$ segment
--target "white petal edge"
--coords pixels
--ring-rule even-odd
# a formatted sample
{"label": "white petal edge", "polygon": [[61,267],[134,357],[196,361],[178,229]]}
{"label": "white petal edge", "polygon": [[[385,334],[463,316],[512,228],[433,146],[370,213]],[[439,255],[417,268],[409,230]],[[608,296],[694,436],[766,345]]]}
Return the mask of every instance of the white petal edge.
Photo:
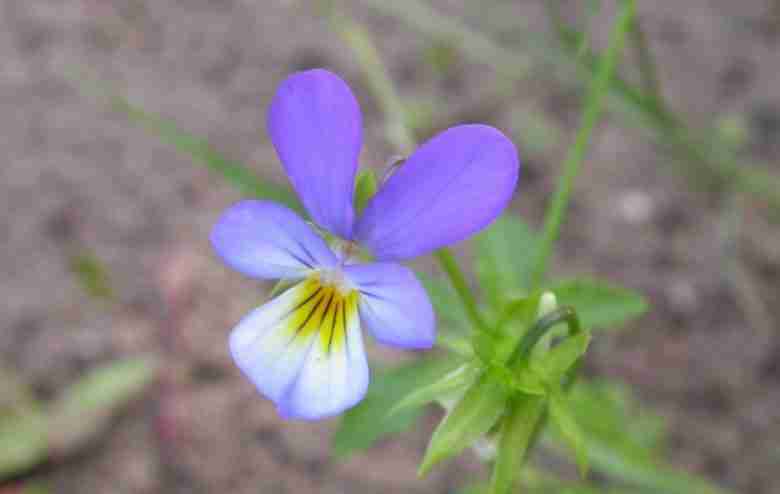
{"label": "white petal edge", "polygon": [[[355,307],[346,319],[343,345],[326,350],[320,342],[321,323],[326,319],[323,314],[328,303],[316,277],[301,282],[270,302],[247,315],[232,331],[229,342],[231,353],[238,366],[262,394],[274,402],[283,418],[315,420],[335,415],[358,403],[364,396],[368,385],[369,373],[360,330],[358,311]],[[304,331],[291,332],[291,322],[305,320]]]}

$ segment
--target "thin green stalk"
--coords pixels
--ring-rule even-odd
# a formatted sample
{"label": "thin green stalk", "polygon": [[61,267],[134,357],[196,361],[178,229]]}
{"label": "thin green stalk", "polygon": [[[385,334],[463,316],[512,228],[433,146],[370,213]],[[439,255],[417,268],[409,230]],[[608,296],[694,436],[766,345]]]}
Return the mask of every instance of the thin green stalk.
{"label": "thin green stalk", "polygon": [[[776,208],[780,208],[780,179],[761,166],[752,166],[738,161],[733,151],[720,144],[718,138],[705,132],[696,133],[686,125],[684,121],[664,104],[661,94],[643,91],[616,75],[611,84],[612,92],[623,104],[621,109],[639,117],[642,124],[656,132],[656,137],[670,152],[676,158],[693,168],[691,175],[701,184],[703,178],[711,185],[746,192],[769,203]],[[548,9],[563,49],[585,74],[593,74],[598,66],[600,57],[590,51],[584,54],[577,48],[581,46],[582,33],[554,20],[555,11],[552,7],[555,2],[551,2]]]}
{"label": "thin green stalk", "polygon": [[406,123],[406,111],[383,63],[376,47],[366,30],[346,16],[334,13],[331,18],[336,30],[344,40],[352,49],[372,91],[385,116],[387,137],[400,153],[407,155],[414,149],[415,141]]}
{"label": "thin green stalk", "polygon": [[[401,152],[409,153],[414,147],[414,139],[406,124],[405,110],[378,52],[368,33],[348,17],[334,13],[331,17],[337,30],[352,49],[366,77],[370,89],[380,105],[388,121],[388,137]],[[448,277],[473,325],[482,332],[490,330],[478,310],[476,301],[465,277],[452,253],[446,248],[437,251],[435,255],[441,267]]]}
{"label": "thin green stalk", "polygon": [[[741,163],[732,152],[728,152],[718,141],[717,137],[708,132],[702,132],[695,138],[686,124],[651,94],[616,76],[612,80],[610,90],[618,104],[617,108],[647,129],[651,130],[655,139],[667,148],[673,158],[695,168],[696,183],[701,183],[703,178],[708,178],[717,185],[747,193],[752,197],[765,201],[775,208],[780,209],[780,178],[771,173],[765,165]],[[453,19],[439,13],[418,0],[361,0],[365,4],[380,12],[395,16],[422,33],[433,38],[453,40],[464,54],[479,63],[489,66],[498,74],[515,81],[524,80],[531,72],[528,58]],[[590,77],[599,65],[599,57],[582,43],[582,34],[575,29],[562,24],[558,33],[561,45],[557,47],[532,33],[528,33],[529,42],[523,46],[523,50],[532,50],[536,58],[561,66],[568,66],[573,60],[582,72]],[[550,0],[543,3],[552,8],[556,1]],[[567,76],[562,82],[570,84],[573,78]],[[564,77],[565,73],[553,72],[557,77]]]}
{"label": "thin green stalk", "polygon": [[465,277],[451,251],[445,247],[436,251],[435,255],[440,265],[447,275],[461,302],[469,318],[474,326],[481,331],[486,332],[491,330],[482,317],[477,307],[476,301]]}
{"label": "thin green stalk", "polygon": [[542,338],[546,334],[553,328],[562,323],[566,324],[569,330],[568,336],[573,336],[582,332],[581,324],[577,315],[573,308],[566,306],[558,308],[552,312],[539,319],[523,337],[508,359],[507,364],[508,368],[513,368],[522,362],[530,358],[531,352],[536,345]]}
{"label": "thin green stalk", "polygon": [[539,253],[532,272],[532,286],[538,286],[546,273],[548,262],[565,216],[571,193],[572,186],[587,152],[592,132],[603,111],[604,98],[609,88],[611,78],[614,72],[622,51],[627,33],[631,29],[635,7],[634,0],[623,1],[613,29],[609,45],[591,82],[583,113],[581,124],[573,145],[564,163],[564,169],[545,218]]}

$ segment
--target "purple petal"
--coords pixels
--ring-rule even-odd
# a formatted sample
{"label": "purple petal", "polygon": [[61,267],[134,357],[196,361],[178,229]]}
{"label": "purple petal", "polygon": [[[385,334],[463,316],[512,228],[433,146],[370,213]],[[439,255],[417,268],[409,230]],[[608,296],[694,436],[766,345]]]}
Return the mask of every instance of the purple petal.
{"label": "purple petal", "polygon": [[317,224],[346,239],[351,238],[354,219],[353,200],[354,179],[362,142],[362,119],[359,105],[346,83],[336,75],[323,69],[315,69],[293,74],[282,82],[268,110],[267,125],[272,142],[292,183],[308,212]]}
{"label": "purple petal", "polygon": [[334,267],[338,260],[323,240],[301,218],[288,208],[272,202],[253,200],[244,200],[233,205],[224,212],[212,230],[210,238],[214,249],[227,264],[246,275],[264,279],[287,278],[301,278],[313,269],[320,267]]}
{"label": "purple petal", "polygon": [[347,278],[360,291],[360,301],[359,306],[361,319],[379,342],[390,345],[414,349],[425,349],[433,346],[435,339],[435,315],[426,291],[410,269],[395,263],[371,263],[345,266],[344,271]]}
{"label": "purple petal", "polygon": [[502,212],[513,194],[519,173],[519,161],[515,145],[497,129],[488,126],[472,124],[453,127],[437,135],[418,148],[370,201],[356,226],[355,237],[372,251],[378,260],[399,260],[426,254],[436,249],[462,240],[486,226]]}

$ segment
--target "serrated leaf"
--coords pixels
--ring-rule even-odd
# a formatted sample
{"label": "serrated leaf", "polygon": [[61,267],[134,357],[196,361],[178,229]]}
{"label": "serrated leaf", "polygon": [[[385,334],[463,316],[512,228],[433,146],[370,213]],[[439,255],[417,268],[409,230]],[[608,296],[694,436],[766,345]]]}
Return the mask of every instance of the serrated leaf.
{"label": "serrated leaf", "polygon": [[589,331],[584,330],[578,334],[569,336],[560,343],[556,345],[537,359],[532,361],[532,368],[539,375],[549,384],[559,384],[568,370],[584,355],[588,347],[591,337]]}
{"label": "serrated leaf", "polygon": [[400,400],[396,405],[392,407],[388,414],[392,415],[401,411],[420,407],[440,399],[449,397],[457,393],[461,393],[475,381],[481,371],[479,368],[472,363],[465,363],[455,369],[445,373],[431,383],[425,386],[421,386],[411,392]]}
{"label": "serrated leaf", "polygon": [[584,279],[574,279],[561,282],[550,289],[556,295],[559,305],[569,305],[575,309],[582,324],[586,328],[591,330],[600,329],[614,329],[643,314],[647,309],[647,304],[643,296],[631,290],[615,286],[600,280]]}
{"label": "serrated leaf", "polygon": [[513,297],[526,295],[530,289],[530,272],[536,246],[536,234],[521,219],[508,215],[502,215],[486,229],[474,237],[475,253],[475,271],[481,287],[489,304],[498,312]]}
{"label": "serrated leaf", "polygon": [[154,358],[140,357],[116,361],[93,370],[62,392],[51,408],[50,415],[51,428],[50,445],[55,454],[60,455],[70,453],[83,447],[101,434],[112,418],[128,404],[139,396],[155,379],[158,367]]}
{"label": "serrated leaf", "polygon": [[333,437],[332,446],[335,454],[341,457],[346,457],[358,451],[366,449],[380,439],[403,431],[410,427],[422,413],[422,408],[404,410],[390,416],[386,412],[403,398],[419,386],[423,386],[459,366],[462,362],[435,358],[427,358],[408,362],[392,369],[375,371],[365,398],[361,403],[344,414],[339,427]]}
{"label": "serrated leaf", "polygon": [[489,373],[484,373],[466,392],[451,411],[444,418],[437,427],[430,440],[423,460],[418,470],[419,475],[424,476],[436,464],[459,453],[489,431],[496,423],[505,410],[507,395],[505,387],[502,382],[496,379]]}
{"label": "serrated leaf", "polygon": [[354,202],[355,200],[355,209],[357,213],[362,212],[368,202],[375,194],[377,190],[377,180],[375,172],[369,168],[363,168],[358,174],[355,185]]}
{"label": "serrated leaf", "polygon": [[512,492],[516,476],[525,459],[528,448],[545,410],[545,399],[536,397],[523,397],[512,400],[508,414],[504,417],[499,434],[498,451],[491,478],[490,489],[490,494],[507,494]]}
{"label": "serrated leaf", "polygon": [[549,413],[552,424],[557,428],[563,438],[574,453],[577,465],[581,476],[585,477],[589,468],[587,449],[584,434],[576,421],[570,411],[570,406],[561,391],[555,391],[549,397]]}

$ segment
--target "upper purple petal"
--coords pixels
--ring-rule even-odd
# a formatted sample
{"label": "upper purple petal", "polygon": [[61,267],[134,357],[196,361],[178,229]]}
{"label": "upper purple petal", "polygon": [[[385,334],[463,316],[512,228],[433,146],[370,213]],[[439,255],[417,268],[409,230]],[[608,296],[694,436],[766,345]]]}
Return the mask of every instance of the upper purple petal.
{"label": "upper purple petal", "polygon": [[379,342],[404,348],[425,349],[432,347],[435,340],[435,314],[427,293],[411,269],[396,263],[371,263],[344,266],[344,272],[347,278],[360,292],[359,310],[362,321]]}
{"label": "upper purple petal", "polygon": [[399,260],[425,254],[443,246],[460,241],[484,227],[500,214],[513,194],[519,173],[519,159],[514,144],[498,130],[486,125],[471,124],[453,127],[442,132],[420,146],[390,178],[368,204],[355,229],[355,238],[370,249],[378,260]]}
{"label": "upper purple petal", "polygon": [[353,199],[354,180],[362,141],[362,117],[357,101],[346,83],[333,73],[322,69],[315,69],[293,74],[283,81],[277,91],[268,111],[267,124],[271,140],[290,179],[303,204],[316,223],[343,238],[351,239],[354,220]]}
{"label": "upper purple petal", "polygon": [[233,205],[223,213],[212,230],[210,237],[214,249],[227,264],[246,275],[264,279],[289,278],[299,278],[305,276],[310,270],[320,267],[330,268],[337,264],[336,257],[323,240],[295,213],[289,209],[273,202],[254,200],[244,200]]}

